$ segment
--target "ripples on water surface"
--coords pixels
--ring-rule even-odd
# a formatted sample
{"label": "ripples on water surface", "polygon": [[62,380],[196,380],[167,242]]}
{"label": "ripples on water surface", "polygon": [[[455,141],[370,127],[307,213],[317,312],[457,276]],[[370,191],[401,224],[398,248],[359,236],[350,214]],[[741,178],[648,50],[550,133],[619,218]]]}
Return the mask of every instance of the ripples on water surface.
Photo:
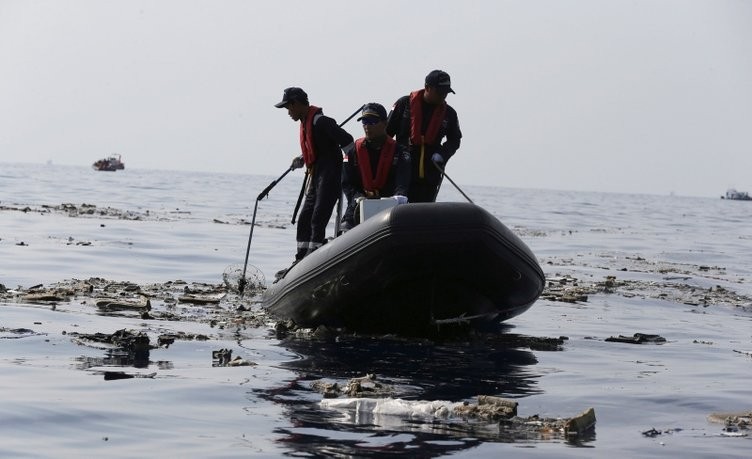
{"label": "ripples on water surface", "polygon": [[[752,410],[749,382],[752,375],[749,286],[752,245],[752,203],[705,198],[527,190],[461,185],[466,193],[520,235],[538,257],[550,282],[600,282],[609,276],[641,286],[633,291],[590,293],[585,301],[571,303],[541,299],[526,313],[510,321],[499,335],[473,336],[436,343],[392,338],[343,337],[339,339],[275,338],[269,327],[219,327],[206,323],[172,322],[93,314],[88,307],[66,309],[10,303],[0,304],[0,457],[147,456],[230,457],[296,455],[378,455],[483,457],[506,454],[546,457],[749,457],[750,438],[721,436],[721,425],[706,420],[711,412]],[[101,210],[108,207],[149,217],[137,220],[91,217],[71,218],[60,212],[0,210],[0,282],[10,289],[92,277],[144,283],[176,281],[219,283],[225,267],[243,262],[253,204],[258,193],[276,177],[129,170],[107,173],[72,167],[0,164],[0,206],[7,208],[92,204]],[[493,422],[339,412],[320,408],[321,395],[311,389],[311,381],[345,382],[370,372],[394,388],[394,396],[410,400],[472,401],[482,394],[518,399],[520,416],[569,417],[593,406],[598,420],[594,435],[578,442],[505,433]],[[295,232],[289,221],[302,177],[291,173],[259,205],[250,261],[269,277],[292,260]],[[79,345],[68,334],[147,328],[207,334],[210,341],[183,341],[151,351],[146,362],[122,361],[111,350]],[[237,368],[212,367],[211,352],[224,347],[257,365]],[[535,349],[507,338],[515,336],[568,337],[559,351]],[[609,336],[655,333],[668,339],[664,345],[632,345],[605,341]],[[703,303],[696,292],[720,286],[739,295],[737,301]],[[106,381],[102,375],[109,370],[127,371],[144,377]],[[439,199],[462,200],[447,182]],[[653,427],[663,433],[655,437],[641,435]]]}

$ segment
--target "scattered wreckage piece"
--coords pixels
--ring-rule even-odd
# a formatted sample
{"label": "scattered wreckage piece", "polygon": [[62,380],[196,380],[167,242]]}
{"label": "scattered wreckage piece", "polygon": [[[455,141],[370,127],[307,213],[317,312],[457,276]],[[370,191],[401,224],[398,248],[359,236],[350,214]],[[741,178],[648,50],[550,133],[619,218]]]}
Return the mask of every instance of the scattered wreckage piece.
{"label": "scattered wreckage piece", "polygon": [[91,342],[111,345],[129,352],[138,353],[147,353],[154,348],[150,343],[150,339],[146,333],[129,330],[125,329],[121,329],[109,334],[99,332],[91,334],[71,332],[68,334],[81,342]]}
{"label": "scattered wreckage piece", "polygon": [[635,333],[632,337],[621,335],[615,337],[613,336],[605,339],[606,342],[615,342],[633,344],[645,344],[647,343],[662,344],[666,342],[665,338],[659,335],[651,334]]}
{"label": "scattered wreckage piece", "polygon": [[238,356],[232,359],[232,350],[224,348],[223,349],[212,351],[212,367],[229,367],[252,366],[258,365],[256,363],[248,361]]}
{"label": "scattered wreckage piece", "polygon": [[721,432],[721,436],[736,437],[748,437],[752,428],[752,410],[737,412],[725,412],[713,413],[708,416],[708,421],[714,423],[720,423],[724,425]]}
{"label": "scattered wreckage piece", "polygon": [[458,415],[465,417],[496,419],[502,418],[508,419],[517,415],[518,402],[513,400],[494,396],[482,395],[478,395],[478,404],[471,404],[469,403],[460,405],[454,408],[454,412]]}
{"label": "scattered wreckage piece", "polygon": [[187,303],[199,305],[219,304],[221,300],[224,295],[219,296],[217,295],[204,295],[186,294],[178,297],[178,303]]}
{"label": "scattered wreckage piece", "polygon": [[104,311],[120,311],[127,310],[139,312],[143,312],[151,310],[152,307],[149,299],[142,301],[125,300],[117,298],[104,298],[95,300],[95,305],[100,309]]}
{"label": "scattered wreckage piece", "polygon": [[328,382],[320,380],[311,382],[311,388],[315,391],[322,394],[326,398],[337,398],[342,396],[360,398],[364,397],[385,396],[395,393],[392,387],[378,380],[374,374],[367,374],[364,376],[350,379],[348,383],[343,386],[336,382]]}

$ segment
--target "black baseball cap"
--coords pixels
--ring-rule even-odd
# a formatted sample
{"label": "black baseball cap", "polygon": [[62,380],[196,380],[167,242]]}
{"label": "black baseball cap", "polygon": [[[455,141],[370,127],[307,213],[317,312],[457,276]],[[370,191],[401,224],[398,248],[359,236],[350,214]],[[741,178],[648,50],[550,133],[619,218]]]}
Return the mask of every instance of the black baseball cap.
{"label": "black baseball cap", "polygon": [[361,116],[356,121],[360,121],[364,118],[370,117],[377,118],[381,120],[387,120],[387,113],[385,108],[381,104],[375,103],[368,103],[363,106]]}
{"label": "black baseball cap", "polygon": [[447,92],[456,93],[451,87],[451,83],[449,74],[441,70],[433,70],[426,76],[424,85],[434,87]]}
{"label": "black baseball cap", "polygon": [[282,101],[274,105],[277,108],[282,108],[286,106],[289,102],[294,101],[298,101],[308,103],[308,97],[305,91],[298,87],[289,87],[284,90],[283,95]]}

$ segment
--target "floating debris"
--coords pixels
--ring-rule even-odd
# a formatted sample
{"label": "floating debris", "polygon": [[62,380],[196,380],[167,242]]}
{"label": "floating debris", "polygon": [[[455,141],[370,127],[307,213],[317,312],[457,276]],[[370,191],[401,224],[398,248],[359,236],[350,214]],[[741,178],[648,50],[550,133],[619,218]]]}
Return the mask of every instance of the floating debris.
{"label": "floating debris", "polygon": [[[710,280],[732,283],[745,283],[747,279],[730,275],[724,267],[663,262],[651,262],[640,256],[616,259],[609,257],[604,265],[590,264],[565,258],[552,259],[542,262],[549,265],[590,267],[607,270],[635,273],[644,273],[663,274],[662,280],[621,279],[612,274],[605,275],[603,280],[580,279],[568,274],[551,273],[547,275],[547,283],[540,298],[550,301],[574,303],[587,302],[590,294],[617,294],[628,298],[633,297],[649,298],[702,307],[718,305],[728,305],[752,309],[752,296],[737,293],[722,285],[707,287],[698,286]],[[624,262],[628,267],[619,268],[613,264]]]}
{"label": "floating debris", "polygon": [[44,335],[44,333],[38,333],[33,330],[25,328],[14,328],[0,327],[0,339],[16,339],[34,336]]}
{"label": "floating debris", "polygon": [[407,400],[391,398],[325,398],[318,403],[324,408],[363,414],[384,415],[407,418],[424,417],[450,420],[455,417],[466,419],[494,420],[499,422],[499,430],[528,435],[539,435],[549,437],[561,436],[568,439],[580,439],[594,433],[596,421],[594,408],[589,408],[577,415],[570,418],[543,418],[537,415],[526,417],[517,416],[517,401],[494,396],[480,395],[477,404],[463,402]]}
{"label": "floating debris", "polygon": [[52,291],[47,292],[31,293],[21,295],[20,301],[24,303],[37,303],[60,302],[66,301],[70,299],[71,293],[66,292]]}
{"label": "floating debris", "polygon": [[736,437],[745,437],[749,435],[747,431],[742,431],[736,426],[725,426],[721,432],[721,436]]}
{"label": "floating debris", "polygon": [[748,351],[744,351],[733,349],[732,350],[733,352],[748,356],[748,357],[752,357],[752,352]]}
{"label": "floating debris", "polygon": [[220,303],[222,296],[206,295],[198,295],[186,294],[178,297],[178,303],[188,303],[202,305],[212,304],[216,304]]}
{"label": "floating debris", "polygon": [[581,436],[594,429],[596,422],[594,409],[592,407],[569,419],[564,422],[564,435],[570,437],[575,436]]}
{"label": "floating debris", "polygon": [[78,333],[72,332],[68,334],[82,341],[86,341],[113,345],[119,348],[127,351],[136,353],[143,352],[147,352],[152,348],[149,337],[145,333],[133,331],[125,329],[122,329],[110,334],[97,332],[92,334]]}
{"label": "floating debris", "polygon": [[683,429],[679,428],[675,428],[660,430],[653,428],[642,432],[643,436],[652,438],[663,435],[668,434],[672,434],[677,432],[681,432]]}
{"label": "floating debris", "polygon": [[749,436],[750,430],[752,427],[752,410],[747,411],[737,412],[727,412],[713,413],[708,416],[708,421],[715,423],[722,423],[724,426],[721,431],[721,436],[736,437],[744,437]]}
{"label": "floating debris", "polygon": [[38,304],[48,305],[55,309],[84,309],[88,307],[96,308],[99,314],[116,316],[133,315],[145,320],[202,321],[223,327],[230,326],[258,328],[269,325],[268,315],[260,308],[250,306],[255,297],[251,293],[244,297],[233,293],[222,283],[216,284],[176,280],[163,283],[144,284],[140,285],[132,282],[118,282],[96,277],[83,280],[71,279],[48,285],[38,284],[27,288],[19,287],[15,289],[0,289],[0,302]]}
{"label": "floating debris", "polygon": [[231,349],[219,349],[221,350],[212,351],[212,358],[214,366],[224,366],[230,361],[232,353]]}
{"label": "floating debris", "polygon": [[499,397],[484,395],[479,395],[477,404],[463,404],[455,407],[453,412],[463,417],[472,417],[494,419],[502,418],[506,419],[517,415],[518,402],[516,401]]}
{"label": "floating debris", "polygon": [[96,300],[95,305],[99,308],[106,311],[117,311],[128,310],[142,312],[151,310],[151,303],[149,299],[142,301],[130,301],[118,299],[105,298]]}
{"label": "floating debris", "polygon": [[666,342],[665,338],[659,335],[647,334],[640,333],[636,333],[631,337],[620,335],[617,337],[610,337],[605,339],[606,342],[616,342],[634,344],[643,344],[647,343],[662,344]]}
{"label": "floating debris", "polygon": [[238,356],[232,359],[232,351],[229,349],[221,349],[216,351],[212,351],[212,367],[229,367],[250,366],[254,365],[255,367],[256,363],[245,360]]}
{"label": "floating debris", "polygon": [[326,398],[335,398],[343,396],[362,398],[362,397],[387,396],[394,393],[392,386],[384,384],[376,379],[375,375],[371,374],[367,374],[364,376],[350,379],[346,385],[342,386],[335,382],[332,383],[319,380],[311,383],[311,388],[315,391],[320,393]]}

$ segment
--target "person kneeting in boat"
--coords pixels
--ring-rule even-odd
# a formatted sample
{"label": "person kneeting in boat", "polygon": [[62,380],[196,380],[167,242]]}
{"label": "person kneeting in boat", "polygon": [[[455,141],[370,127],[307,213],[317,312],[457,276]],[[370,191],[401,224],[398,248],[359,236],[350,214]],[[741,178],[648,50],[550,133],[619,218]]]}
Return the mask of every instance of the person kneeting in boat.
{"label": "person kneeting in boat", "polygon": [[[438,193],[442,175],[435,163],[442,169],[459,148],[462,135],[460,129],[456,111],[446,103],[447,93],[455,93],[451,86],[450,76],[442,70],[433,70],[426,76],[424,88],[402,97],[396,101],[388,117],[386,130],[388,135],[395,138],[398,143],[407,147],[411,156],[411,180],[408,195],[410,202],[434,202]],[[440,142],[446,137],[445,143]]]}
{"label": "person kneeting in boat", "polygon": [[341,197],[342,148],[353,144],[353,137],[338,125],[335,120],[324,115],[322,109],[309,104],[308,96],[302,88],[290,87],[284,90],[282,101],[274,105],[278,108],[286,108],[290,117],[295,121],[300,121],[300,143],[302,155],[294,158],[291,167],[296,168],[306,167],[308,183],[304,202],[298,218],[296,239],[297,243],[296,262],[324,244],[326,227],[337,201]]}
{"label": "person kneeting in boat", "polygon": [[342,220],[342,230],[346,231],[359,223],[356,213],[356,209],[361,200],[393,197],[400,205],[408,202],[407,194],[410,181],[410,157],[409,152],[386,134],[386,124],[387,116],[386,109],[379,103],[369,103],[364,105],[358,121],[362,122],[365,136],[355,141],[354,145],[345,149],[345,155],[342,176],[342,188],[348,201],[347,207]]}

